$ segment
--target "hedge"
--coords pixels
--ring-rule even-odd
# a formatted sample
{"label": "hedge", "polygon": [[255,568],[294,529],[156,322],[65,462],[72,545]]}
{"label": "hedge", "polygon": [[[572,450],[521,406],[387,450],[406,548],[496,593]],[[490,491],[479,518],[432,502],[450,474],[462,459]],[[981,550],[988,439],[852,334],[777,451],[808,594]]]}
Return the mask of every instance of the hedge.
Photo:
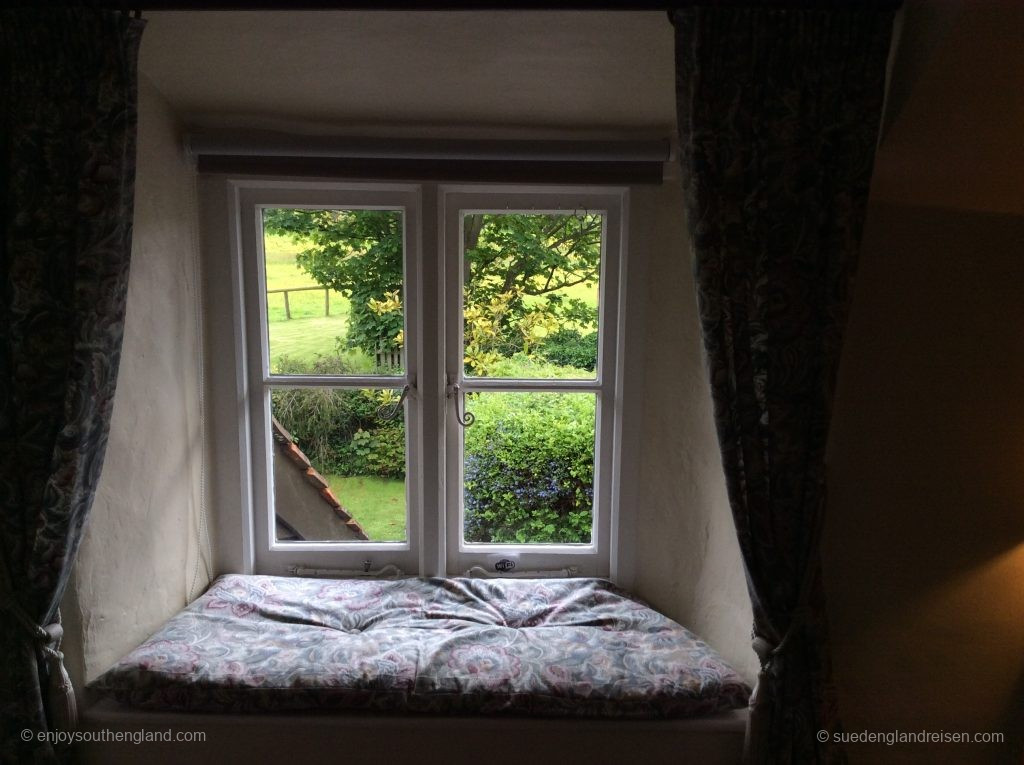
{"label": "hedge", "polygon": [[466,407],[477,417],[474,425],[464,431],[464,499],[465,539],[470,542],[587,543],[591,536],[593,496],[595,413],[595,396],[588,393],[489,393],[471,394]]}

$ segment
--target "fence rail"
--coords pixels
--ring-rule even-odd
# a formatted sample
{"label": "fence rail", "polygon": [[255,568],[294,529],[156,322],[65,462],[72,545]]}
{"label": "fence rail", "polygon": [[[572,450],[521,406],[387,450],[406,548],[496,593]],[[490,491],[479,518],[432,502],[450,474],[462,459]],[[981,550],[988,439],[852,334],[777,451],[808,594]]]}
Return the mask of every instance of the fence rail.
{"label": "fence rail", "polygon": [[289,300],[289,293],[294,292],[298,292],[324,290],[324,304],[325,316],[330,316],[330,288],[318,286],[311,286],[310,287],[279,289],[267,290],[267,295],[274,294],[283,294],[286,315],[286,319],[292,319]]}

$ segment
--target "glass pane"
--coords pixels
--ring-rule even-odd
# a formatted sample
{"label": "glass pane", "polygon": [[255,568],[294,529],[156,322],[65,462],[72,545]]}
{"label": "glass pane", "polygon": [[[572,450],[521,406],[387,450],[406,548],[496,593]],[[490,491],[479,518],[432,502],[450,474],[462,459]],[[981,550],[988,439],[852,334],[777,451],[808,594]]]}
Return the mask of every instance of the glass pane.
{"label": "glass pane", "polygon": [[272,408],[274,499],[277,541],[406,541],[406,448],[404,405],[393,420],[384,418],[399,400],[401,390],[379,389],[278,388],[271,391]]}
{"label": "glass pane", "polygon": [[403,235],[402,211],[388,210],[298,209],[263,209],[263,221],[270,372],[280,374],[402,374],[403,365],[404,330]]}
{"label": "glass pane", "polygon": [[475,416],[473,425],[464,429],[464,541],[470,543],[587,543],[591,541],[593,506],[596,394],[586,393],[512,392],[488,392],[467,394],[465,408]]}
{"label": "glass pane", "polygon": [[505,213],[468,213],[463,216],[463,267],[464,363],[466,376],[526,379],[549,378],[595,379],[597,366],[600,265],[604,219],[602,214],[565,212],[552,214]]}

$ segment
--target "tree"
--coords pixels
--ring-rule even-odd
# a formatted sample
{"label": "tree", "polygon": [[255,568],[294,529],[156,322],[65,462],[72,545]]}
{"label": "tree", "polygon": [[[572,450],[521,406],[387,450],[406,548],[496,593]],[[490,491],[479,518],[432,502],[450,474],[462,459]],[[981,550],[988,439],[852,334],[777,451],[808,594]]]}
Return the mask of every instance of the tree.
{"label": "tree", "polygon": [[[596,214],[476,214],[466,214],[463,224],[464,266],[464,311],[466,319],[466,363],[474,373],[483,374],[489,361],[518,352],[530,353],[543,338],[567,325],[580,330],[596,326],[596,308],[579,299],[566,297],[561,290],[581,284],[595,285],[599,276],[602,217]],[[310,246],[297,256],[298,265],[324,286],[340,291],[351,300],[351,313],[346,344],[373,355],[379,346],[401,346],[402,232],[400,211],[337,210],[280,210],[266,210],[263,222],[268,232],[287,234]]]}
{"label": "tree", "polygon": [[385,299],[388,293],[401,294],[403,278],[401,213],[396,211],[356,210],[337,210],[271,209],[264,212],[264,226],[267,233],[288,234],[298,242],[310,245],[296,256],[298,265],[320,284],[340,292],[350,299],[351,306],[346,343],[349,347],[362,349],[372,358],[379,344],[392,347],[402,328],[401,311],[374,311],[371,301]]}

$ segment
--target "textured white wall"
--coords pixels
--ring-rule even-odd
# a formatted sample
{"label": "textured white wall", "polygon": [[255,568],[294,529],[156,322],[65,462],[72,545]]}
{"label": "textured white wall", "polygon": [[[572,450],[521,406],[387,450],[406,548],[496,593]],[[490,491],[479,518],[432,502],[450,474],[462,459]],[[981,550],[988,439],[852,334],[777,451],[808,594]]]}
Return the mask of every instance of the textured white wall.
{"label": "textured white wall", "polygon": [[636,593],[708,641],[749,680],[756,674],[756,659],[750,647],[751,611],[726,491],[712,415],[709,385],[702,355],[690,251],[679,180],[669,178],[661,188],[638,188],[632,192],[630,251],[643,251],[647,264],[644,408],[639,489],[636,504]]}
{"label": "textured white wall", "polygon": [[[123,351],[104,470],[63,610],[68,633],[65,645],[77,684],[93,678],[150,634],[185,604],[197,549],[196,539],[202,447],[200,435],[198,361],[201,347],[195,314],[197,291],[194,252],[193,174],[183,157],[175,116],[154,86],[144,77],[140,84],[138,151],[133,249]],[[200,566],[200,587],[206,582]]]}

